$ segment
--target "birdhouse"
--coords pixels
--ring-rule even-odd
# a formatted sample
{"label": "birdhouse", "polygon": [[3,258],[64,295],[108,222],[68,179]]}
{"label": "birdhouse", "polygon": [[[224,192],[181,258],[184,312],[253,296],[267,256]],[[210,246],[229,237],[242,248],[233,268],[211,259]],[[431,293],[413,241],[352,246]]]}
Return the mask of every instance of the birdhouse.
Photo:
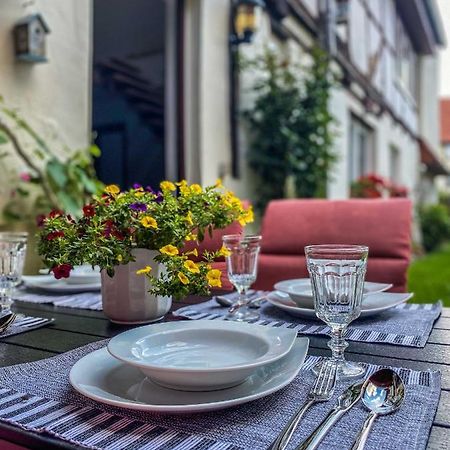
{"label": "birdhouse", "polygon": [[15,53],[18,60],[33,63],[46,62],[46,35],[51,31],[41,14],[34,14],[25,17],[16,23],[13,30],[14,34]]}

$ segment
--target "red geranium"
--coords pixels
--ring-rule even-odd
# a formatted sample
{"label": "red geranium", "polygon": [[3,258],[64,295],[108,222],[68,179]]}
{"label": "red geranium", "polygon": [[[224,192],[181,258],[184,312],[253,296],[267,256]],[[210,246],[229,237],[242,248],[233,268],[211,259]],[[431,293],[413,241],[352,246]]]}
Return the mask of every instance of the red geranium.
{"label": "red geranium", "polygon": [[70,273],[73,268],[73,266],[69,264],[63,264],[56,266],[51,269],[56,279],[67,278],[70,276]]}
{"label": "red geranium", "polygon": [[46,216],[42,214],[36,216],[36,225],[39,227],[43,227],[45,222]]}
{"label": "red geranium", "polygon": [[54,218],[62,216],[64,213],[60,210],[53,210],[49,213],[49,217],[52,218]]}
{"label": "red geranium", "polygon": [[89,204],[83,207],[83,213],[85,217],[93,217],[95,214],[95,209],[93,205]]}
{"label": "red geranium", "polygon": [[52,231],[54,232],[50,232],[46,237],[46,239],[50,241],[56,239],[56,238],[60,238],[65,236],[65,233],[62,231]]}

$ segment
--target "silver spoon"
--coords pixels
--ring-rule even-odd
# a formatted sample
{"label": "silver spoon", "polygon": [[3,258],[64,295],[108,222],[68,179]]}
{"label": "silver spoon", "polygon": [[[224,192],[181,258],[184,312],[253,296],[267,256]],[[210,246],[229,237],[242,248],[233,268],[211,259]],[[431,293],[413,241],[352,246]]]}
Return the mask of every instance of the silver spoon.
{"label": "silver spoon", "polygon": [[15,313],[10,313],[0,318],[0,333],[3,333],[11,325],[15,320],[17,316]]}
{"label": "silver spoon", "polygon": [[351,449],[352,450],[363,450],[374,421],[379,415],[383,415],[391,413],[398,409],[401,405],[405,395],[405,387],[401,378],[391,369],[381,369],[370,376],[364,384],[363,388],[362,401],[367,408],[371,411],[368,415]]}

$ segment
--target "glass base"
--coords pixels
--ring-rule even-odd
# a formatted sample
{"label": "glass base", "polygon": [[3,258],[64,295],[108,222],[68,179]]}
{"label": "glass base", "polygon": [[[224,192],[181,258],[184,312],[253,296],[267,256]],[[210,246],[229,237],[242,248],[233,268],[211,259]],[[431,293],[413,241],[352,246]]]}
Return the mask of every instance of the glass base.
{"label": "glass base", "polygon": [[[344,360],[338,362],[337,371],[337,380],[345,380],[363,377],[365,373],[365,368],[361,364]],[[313,367],[312,370],[315,375],[319,374],[322,364],[326,359],[323,359]],[[329,358],[325,361],[331,361],[331,358]]]}
{"label": "glass base", "polygon": [[249,310],[247,306],[242,306],[242,307],[236,310],[235,312],[227,314],[226,319],[226,320],[241,321],[258,320],[260,316],[257,312]]}

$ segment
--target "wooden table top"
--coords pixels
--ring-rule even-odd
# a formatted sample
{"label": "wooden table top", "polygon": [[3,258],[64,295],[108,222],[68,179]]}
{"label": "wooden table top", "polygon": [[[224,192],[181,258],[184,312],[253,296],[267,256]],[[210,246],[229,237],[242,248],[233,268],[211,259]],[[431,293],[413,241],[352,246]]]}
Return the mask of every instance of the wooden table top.
{"label": "wooden table top", "polygon": [[[55,323],[50,326],[9,337],[0,340],[0,363],[1,367],[47,358],[93,342],[113,336],[129,328],[115,325],[108,321],[102,312],[78,309],[57,307],[51,305],[16,302],[13,309],[26,315],[55,318]],[[424,348],[416,348],[368,343],[350,342],[345,354],[349,360],[421,370],[439,370],[442,375],[442,389],[439,406],[433,425],[428,445],[429,450],[442,450],[450,448],[450,308],[444,308],[441,316],[436,322],[428,342]],[[46,449],[56,448],[73,449],[78,447],[51,438],[24,431],[10,425],[0,422],[0,438],[16,443],[29,448]],[[310,355],[330,355],[327,345],[328,337],[310,336]],[[193,297],[174,304],[172,308],[176,309],[201,300]],[[170,313],[166,320],[175,320]]]}

